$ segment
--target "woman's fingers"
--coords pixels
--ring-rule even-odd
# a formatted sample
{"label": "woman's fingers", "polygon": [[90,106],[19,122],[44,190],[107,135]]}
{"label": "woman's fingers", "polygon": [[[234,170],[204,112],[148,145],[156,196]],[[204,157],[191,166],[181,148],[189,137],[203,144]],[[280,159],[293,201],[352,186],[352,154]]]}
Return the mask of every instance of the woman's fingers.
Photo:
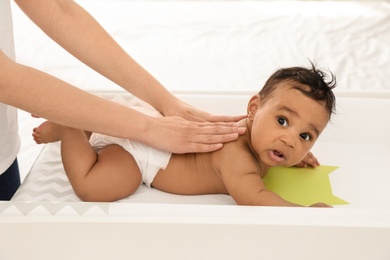
{"label": "woman's fingers", "polygon": [[164,116],[178,116],[190,121],[199,122],[236,122],[247,117],[246,115],[233,116],[221,115],[214,115],[199,109],[188,104],[183,102],[182,101],[179,105],[173,108],[169,109],[169,112]]}
{"label": "woman's fingers", "polygon": [[[236,140],[238,136],[245,133],[246,128],[233,123],[211,123],[209,122],[199,123],[188,121],[178,117],[164,117],[155,119],[156,126],[149,128],[146,132],[143,139],[145,143],[160,149],[175,153],[211,152],[220,149],[224,143]],[[153,140],[159,140],[154,142]]]}

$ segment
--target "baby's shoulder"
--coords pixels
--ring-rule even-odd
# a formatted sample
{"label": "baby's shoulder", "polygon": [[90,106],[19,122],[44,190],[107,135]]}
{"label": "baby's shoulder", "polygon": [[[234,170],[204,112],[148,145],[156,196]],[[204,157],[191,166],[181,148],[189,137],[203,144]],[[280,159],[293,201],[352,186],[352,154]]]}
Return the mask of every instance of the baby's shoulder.
{"label": "baby's shoulder", "polygon": [[224,144],[222,148],[219,150],[218,151],[220,154],[228,156],[234,155],[253,156],[250,149],[249,148],[244,142],[241,142],[238,140],[230,142]]}
{"label": "baby's shoulder", "polygon": [[234,142],[226,143],[223,148],[218,151],[216,160],[220,163],[226,166],[233,168],[237,168],[249,170],[254,170],[258,168],[258,163],[255,157],[251,151],[248,147],[242,144]]}

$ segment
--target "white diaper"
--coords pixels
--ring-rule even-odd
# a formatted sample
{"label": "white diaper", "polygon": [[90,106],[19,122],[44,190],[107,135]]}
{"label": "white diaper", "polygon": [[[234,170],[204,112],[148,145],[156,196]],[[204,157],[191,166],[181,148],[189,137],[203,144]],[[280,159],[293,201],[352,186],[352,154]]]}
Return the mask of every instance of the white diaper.
{"label": "white diaper", "polygon": [[169,161],[171,154],[170,153],[153,148],[136,141],[132,141],[128,139],[114,137],[96,133],[91,134],[90,143],[95,150],[99,150],[104,147],[111,144],[116,144],[121,146],[133,156],[142,174],[142,178],[144,183],[149,187],[150,187],[157,173],[161,169],[165,169]]}
{"label": "white diaper", "polygon": [[[141,172],[143,181],[149,188],[157,173],[161,169],[165,169],[169,161],[171,154],[167,152],[156,149],[145,145],[137,141],[109,136],[97,133],[92,133],[89,141],[92,147],[97,151],[108,145],[112,144],[116,144],[122,147],[131,154],[134,158]],[[143,109],[137,106],[135,109],[151,116],[162,116],[157,111],[153,111],[149,109]]]}

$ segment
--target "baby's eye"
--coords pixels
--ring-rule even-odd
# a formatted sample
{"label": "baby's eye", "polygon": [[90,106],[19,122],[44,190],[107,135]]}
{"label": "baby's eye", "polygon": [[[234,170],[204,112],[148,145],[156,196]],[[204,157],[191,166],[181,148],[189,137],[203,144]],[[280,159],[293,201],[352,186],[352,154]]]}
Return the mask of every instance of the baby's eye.
{"label": "baby's eye", "polygon": [[286,118],[280,117],[278,117],[277,120],[278,124],[280,124],[282,126],[287,126],[287,122],[288,123]]}
{"label": "baby's eye", "polygon": [[311,135],[307,133],[304,133],[300,134],[300,136],[303,140],[307,141],[311,140]]}

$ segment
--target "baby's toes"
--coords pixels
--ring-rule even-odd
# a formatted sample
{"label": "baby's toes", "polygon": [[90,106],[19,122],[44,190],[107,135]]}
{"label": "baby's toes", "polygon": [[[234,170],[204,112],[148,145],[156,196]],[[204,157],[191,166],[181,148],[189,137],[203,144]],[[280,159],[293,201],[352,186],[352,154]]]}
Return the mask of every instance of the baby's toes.
{"label": "baby's toes", "polygon": [[42,142],[40,134],[38,134],[34,132],[32,134],[33,139],[37,144],[41,144]]}

